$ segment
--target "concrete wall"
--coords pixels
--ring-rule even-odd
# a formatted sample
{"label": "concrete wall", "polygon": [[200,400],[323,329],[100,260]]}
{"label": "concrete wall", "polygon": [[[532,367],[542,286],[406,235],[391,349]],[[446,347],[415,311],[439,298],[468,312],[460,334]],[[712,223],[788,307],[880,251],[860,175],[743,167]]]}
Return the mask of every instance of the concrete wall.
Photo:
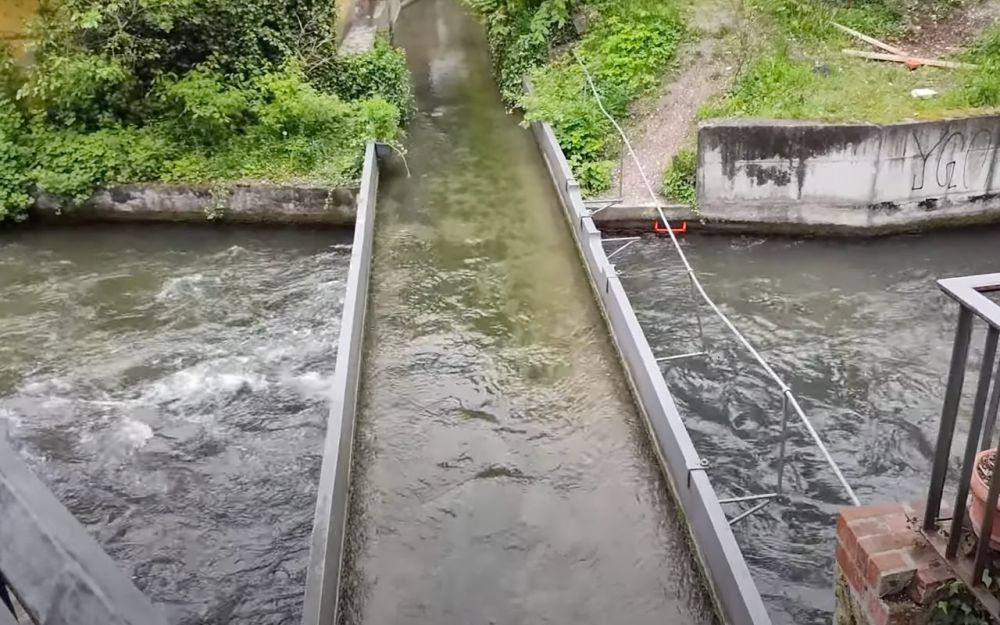
{"label": "concrete wall", "polygon": [[613,265],[607,258],[601,235],[583,202],[581,192],[552,129],[548,124],[535,122],[531,127],[547,165],[594,290],[597,301],[603,312],[635,397],[645,416],[660,460],[674,496],[679,503],[711,587],[726,622],[731,625],[770,625],[771,622],[707,474],[678,412],[662,374]]}
{"label": "concrete wall", "polygon": [[334,226],[350,226],[354,225],[358,190],[352,187],[336,188],[309,186],[277,186],[258,184],[235,185],[215,191],[205,186],[150,184],[121,185],[97,193],[80,207],[68,207],[62,199],[48,195],[39,196],[30,214],[32,219],[53,222],[96,222],[119,221],[198,222],[217,221],[221,223],[288,224]]}
{"label": "concrete wall", "polygon": [[345,292],[337,355],[331,391],[331,407],[328,420],[312,535],[302,621],[303,625],[336,625],[345,529],[347,520],[351,462],[365,323],[374,233],[375,211],[379,172],[374,143],[366,147],[362,182],[357,201],[357,218]]}
{"label": "concrete wall", "polygon": [[702,124],[698,138],[698,206],[708,220],[798,226],[823,234],[824,230],[852,230],[880,232],[920,229],[936,225],[994,222],[1000,220],[1000,116],[886,125],[862,124],[822,124],[780,121],[738,120]]}

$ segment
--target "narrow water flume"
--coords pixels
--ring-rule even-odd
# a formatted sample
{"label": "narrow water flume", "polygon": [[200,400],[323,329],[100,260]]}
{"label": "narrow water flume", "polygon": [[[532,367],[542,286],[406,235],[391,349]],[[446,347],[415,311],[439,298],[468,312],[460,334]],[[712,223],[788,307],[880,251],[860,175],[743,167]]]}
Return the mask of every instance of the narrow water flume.
{"label": "narrow water flume", "polygon": [[578,622],[583,623],[714,623],[718,619],[690,545],[684,519],[671,498],[574,247],[544,164],[528,132],[505,112],[492,79],[483,28],[454,0],[424,0],[407,8],[396,28],[395,41],[407,51],[416,94],[416,110],[408,131],[407,147],[412,179],[384,171],[379,192],[362,390],[357,425],[341,610],[342,623]]}

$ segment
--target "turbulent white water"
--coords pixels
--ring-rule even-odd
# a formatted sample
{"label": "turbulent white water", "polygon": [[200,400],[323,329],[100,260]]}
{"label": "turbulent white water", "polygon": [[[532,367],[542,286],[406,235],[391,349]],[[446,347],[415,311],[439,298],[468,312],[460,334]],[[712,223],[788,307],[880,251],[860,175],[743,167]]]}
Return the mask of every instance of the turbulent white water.
{"label": "turbulent white water", "polygon": [[[710,293],[790,385],[864,504],[925,498],[958,307],[937,289],[936,278],[1000,271],[1000,229],[973,230],[862,241],[689,237],[683,245]],[[724,329],[703,307],[708,357],[664,363],[665,377],[701,455],[710,463],[709,475],[721,497],[773,491],[780,428],[781,394]],[[846,502],[841,488],[806,433],[792,422],[786,482],[791,497],[785,505],[774,504],[736,526],[736,535],[776,624],[829,624],[834,600],[835,514]],[[646,239],[632,246],[615,261],[655,355],[668,356],[697,350],[698,331],[686,276],[668,240]],[[982,341],[974,337],[972,367],[978,362]]]}
{"label": "turbulent white water", "polygon": [[331,377],[349,252],[349,233],[210,229],[144,226],[13,232],[0,235],[0,426],[33,468],[151,598],[164,606],[172,623],[273,625],[298,623]]}

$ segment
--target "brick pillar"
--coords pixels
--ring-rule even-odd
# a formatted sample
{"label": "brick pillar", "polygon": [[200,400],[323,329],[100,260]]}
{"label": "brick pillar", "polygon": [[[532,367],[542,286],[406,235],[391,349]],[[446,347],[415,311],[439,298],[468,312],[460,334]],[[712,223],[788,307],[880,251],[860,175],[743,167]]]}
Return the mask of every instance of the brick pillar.
{"label": "brick pillar", "polygon": [[919,508],[909,504],[884,504],[847,508],[840,512],[837,523],[837,548],[835,625],[900,625],[925,621],[932,608],[935,591],[955,577],[919,532]]}

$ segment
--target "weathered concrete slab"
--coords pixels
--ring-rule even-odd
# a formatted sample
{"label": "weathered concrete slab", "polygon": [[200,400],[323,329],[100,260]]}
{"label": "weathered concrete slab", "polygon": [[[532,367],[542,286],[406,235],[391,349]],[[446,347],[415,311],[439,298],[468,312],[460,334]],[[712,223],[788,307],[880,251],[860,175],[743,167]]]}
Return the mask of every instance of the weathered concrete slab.
{"label": "weathered concrete slab", "polygon": [[1000,175],[996,172],[1000,154],[1000,116],[883,125],[867,124],[827,124],[758,120],[732,120],[702,124],[698,140],[698,205],[705,222],[738,230],[775,231],[821,234],[853,233],[882,234],[942,226],[1000,222]]}
{"label": "weathered concrete slab", "polygon": [[264,224],[286,224],[320,226],[354,226],[358,189],[353,187],[336,188],[317,186],[289,185],[239,184],[223,188],[214,188],[206,186],[154,184],[133,184],[113,187],[98,192],[82,206],[72,207],[60,198],[42,194],[30,214],[32,219],[49,222],[131,222],[144,221],[167,222],[206,222]]}

